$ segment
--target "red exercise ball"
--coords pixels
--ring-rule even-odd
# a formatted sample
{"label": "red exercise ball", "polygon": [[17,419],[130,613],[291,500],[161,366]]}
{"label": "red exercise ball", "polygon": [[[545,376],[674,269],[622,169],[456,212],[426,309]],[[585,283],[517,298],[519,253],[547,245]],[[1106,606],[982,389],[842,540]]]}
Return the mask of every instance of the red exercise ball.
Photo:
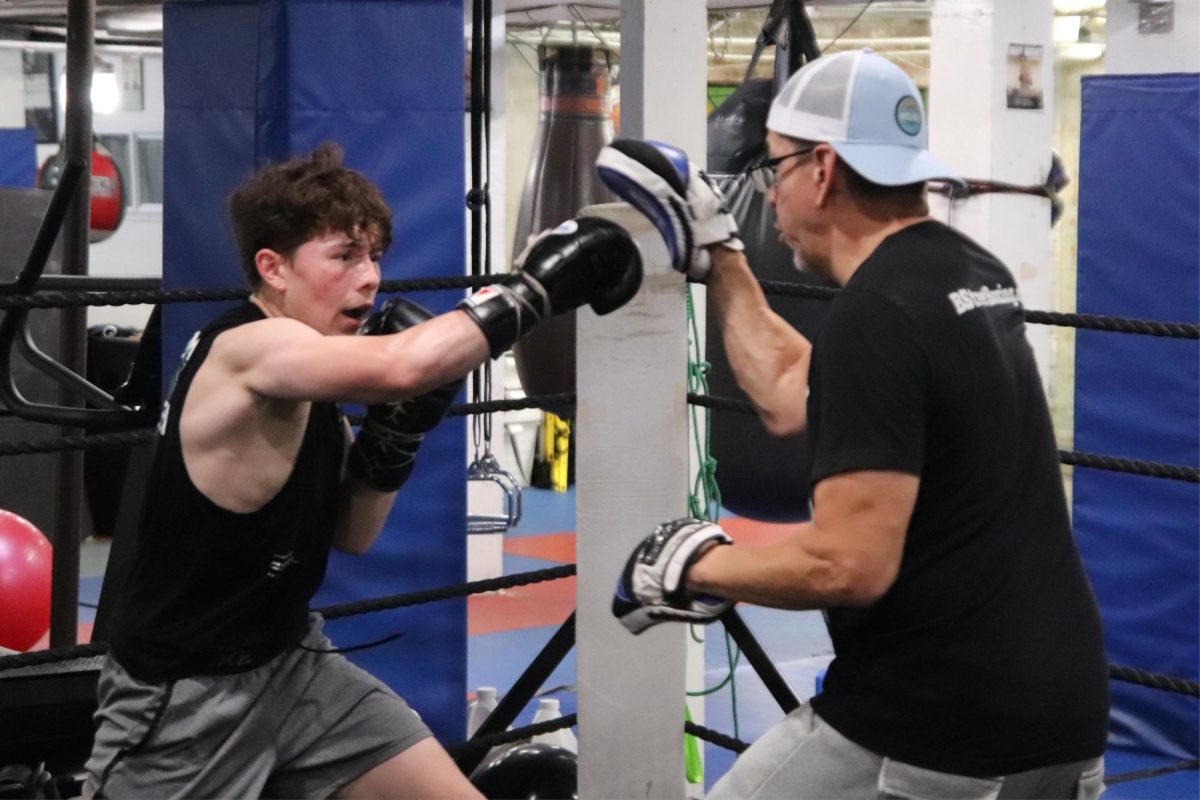
{"label": "red exercise ball", "polygon": [[51,597],[52,547],[45,535],[29,521],[11,512],[0,509],[0,647],[23,652],[38,642],[49,630]]}

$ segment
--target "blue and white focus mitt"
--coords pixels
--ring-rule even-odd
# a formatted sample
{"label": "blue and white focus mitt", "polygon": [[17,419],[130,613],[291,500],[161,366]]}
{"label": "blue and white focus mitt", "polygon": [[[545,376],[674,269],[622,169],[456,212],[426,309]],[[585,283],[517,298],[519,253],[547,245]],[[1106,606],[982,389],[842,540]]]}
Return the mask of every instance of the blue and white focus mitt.
{"label": "blue and white focus mitt", "polygon": [[704,280],[712,264],[707,247],[718,244],[737,250],[743,250],[736,223],[726,206],[724,197],[704,172],[691,163],[683,151],[668,144],[630,139],[618,139],[602,149],[597,161],[598,174],[609,189],[647,216],[664,238],[674,269],[696,280]]}
{"label": "blue and white focus mitt", "polygon": [[688,592],[685,587],[688,570],[711,545],[732,544],[732,540],[717,524],[693,518],[680,518],[660,525],[638,545],[630,557],[618,582],[612,605],[613,615],[635,635],[660,622],[672,621],[705,624],[712,622],[731,606],[730,602],[716,597]]}

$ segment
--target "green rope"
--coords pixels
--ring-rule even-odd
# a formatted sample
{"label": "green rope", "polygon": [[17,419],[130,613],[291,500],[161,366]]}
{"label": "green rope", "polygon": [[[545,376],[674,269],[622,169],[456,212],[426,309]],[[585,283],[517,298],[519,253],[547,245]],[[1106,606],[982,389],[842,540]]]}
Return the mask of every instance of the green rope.
{"label": "green rope", "polygon": [[[692,431],[699,463],[689,500],[689,512],[694,517],[716,522],[722,499],[716,480],[716,460],[711,457],[711,410],[692,403],[689,407]],[[707,376],[712,364],[701,360],[699,352],[700,335],[695,311],[691,284],[686,286],[686,305],[690,333],[688,345],[688,393],[708,395],[709,391]]]}
{"label": "green rope", "polygon": [[[698,697],[712,694],[733,683],[736,667],[740,659],[740,648],[732,647],[731,658],[731,668],[723,680],[715,686],[696,691],[690,691],[686,693],[690,697]],[[730,652],[732,644],[728,636],[726,639],[727,652]],[[730,691],[735,691],[732,687]],[[735,710],[735,720],[736,718],[736,708]]]}
{"label": "green rope", "polygon": [[[689,407],[691,428],[698,460],[697,471],[688,500],[689,512],[692,517],[715,522],[718,518],[721,506],[721,495],[716,479],[716,461],[711,455],[711,409],[692,403]],[[688,340],[687,382],[689,395],[709,395],[707,375],[712,365],[702,359],[700,353],[700,333],[693,300],[692,287],[689,283],[686,287],[686,309],[690,334]],[[689,697],[707,696],[729,686],[731,702],[734,737],[739,735],[736,688],[736,669],[741,653],[727,632],[724,632],[729,672],[717,685],[694,692],[687,692]],[[690,631],[693,641],[703,641],[695,632],[694,625]]]}

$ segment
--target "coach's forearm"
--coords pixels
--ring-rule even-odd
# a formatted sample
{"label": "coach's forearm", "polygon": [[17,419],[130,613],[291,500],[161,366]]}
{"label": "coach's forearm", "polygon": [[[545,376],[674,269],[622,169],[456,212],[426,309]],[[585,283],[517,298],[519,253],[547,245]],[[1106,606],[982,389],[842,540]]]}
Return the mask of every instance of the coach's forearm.
{"label": "coach's forearm", "polygon": [[714,299],[724,347],[737,383],[756,405],[763,423],[771,433],[781,436],[799,433],[805,429],[811,343],[785,320],[771,309],[761,288],[742,253],[718,246],[711,249],[713,266],[708,279],[708,289]]}

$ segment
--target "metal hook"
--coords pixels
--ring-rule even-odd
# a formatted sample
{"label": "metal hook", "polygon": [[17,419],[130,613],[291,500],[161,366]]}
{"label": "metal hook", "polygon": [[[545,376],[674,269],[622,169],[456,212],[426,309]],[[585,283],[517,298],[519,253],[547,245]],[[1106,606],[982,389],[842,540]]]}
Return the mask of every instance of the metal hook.
{"label": "metal hook", "polygon": [[510,529],[520,522],[522,511],[522,491],[520,485],[510,473],[503,469],[495,458],[489,453],[472,461],[468,468],[468,481],[488,481],[496,483],[502,490],[505,500],[505,513],[500,515],[468,514],[468,534],[501,533]]}

